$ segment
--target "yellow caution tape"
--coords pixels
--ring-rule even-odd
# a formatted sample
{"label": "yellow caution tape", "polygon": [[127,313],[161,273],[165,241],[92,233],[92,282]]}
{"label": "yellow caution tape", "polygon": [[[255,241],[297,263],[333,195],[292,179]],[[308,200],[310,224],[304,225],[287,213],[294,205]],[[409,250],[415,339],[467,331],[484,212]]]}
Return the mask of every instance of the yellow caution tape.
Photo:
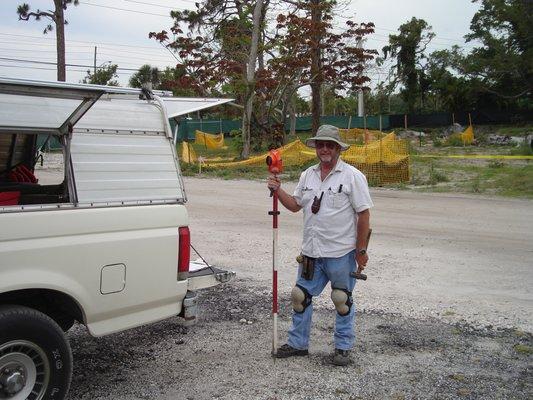
{"label": "yellow caution tape", "polygon": [[445,158],[468,159],[511,159],[518,160],[522,159],[529,160],[533,159],[533,156],[527,155],[483,155],[479,154],[463,155],[439,155],[426,154],[422,155],[414,155],[415,158]]}

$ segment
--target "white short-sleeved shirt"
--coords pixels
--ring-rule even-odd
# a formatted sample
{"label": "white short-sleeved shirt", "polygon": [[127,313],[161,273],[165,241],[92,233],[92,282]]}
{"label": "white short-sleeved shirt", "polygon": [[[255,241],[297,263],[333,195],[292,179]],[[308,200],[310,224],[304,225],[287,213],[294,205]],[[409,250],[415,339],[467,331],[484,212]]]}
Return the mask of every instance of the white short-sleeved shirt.
{"label": "white short-sleeved shirt", "polygon": [[[319,164],[310,167],[302,173],[293,195],[298,205],[302,207],[304,222],[302,249],[303,254],[313,258],[326,257],[339,257],[343,256],[355,248],[356,240],[357,213],[373,207],[373,203],[370,196],[366,177],[359,170],[339,159],[335,167],[325,179],[321,181]],[[312,214],[311,207],[315,196],[319,197],[324,192],[320,208],[317,214]]]}

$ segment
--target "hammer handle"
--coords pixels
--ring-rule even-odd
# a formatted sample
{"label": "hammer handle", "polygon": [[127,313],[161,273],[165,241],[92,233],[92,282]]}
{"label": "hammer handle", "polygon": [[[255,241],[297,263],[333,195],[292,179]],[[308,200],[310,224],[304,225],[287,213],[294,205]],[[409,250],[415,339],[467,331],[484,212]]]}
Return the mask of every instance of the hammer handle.
{"label": "hammer handle", "polygon": [[367,281],[367,275],[359,272],[352,272],[351,271],[350,276],[356,278],[354,279],[363,280]]}
{"label": "hammer handle", "polygon": [[[352,272],[351,271],[350,276],[353,277],[358,280],[367,280],[367,275],[362,273],[358,267],[358,269],[356,272]],[[372,229],[369,229],[367,237],[366,245],[368,249],[368,247],[370,238],[371,237]]]}

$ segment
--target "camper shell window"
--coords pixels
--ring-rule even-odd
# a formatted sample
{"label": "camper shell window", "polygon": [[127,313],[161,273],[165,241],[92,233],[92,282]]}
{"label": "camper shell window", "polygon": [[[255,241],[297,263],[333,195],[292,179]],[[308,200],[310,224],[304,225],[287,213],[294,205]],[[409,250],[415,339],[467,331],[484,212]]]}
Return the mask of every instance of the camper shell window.
{"label": "camper shell window", "polygon": [[[45,135],[17,133],[11,134],[1,132],[0,137],[0,206],[51,204],[69,203],[70,199],[65,185],[62,148],[56,136],[54,143],[58,146],[54,151],[53,163],[48,156],[49,153],[45,153],[40,150],[47,148],[50,149],[51,136]],[[51,167],[54,173],[49,172]]]}

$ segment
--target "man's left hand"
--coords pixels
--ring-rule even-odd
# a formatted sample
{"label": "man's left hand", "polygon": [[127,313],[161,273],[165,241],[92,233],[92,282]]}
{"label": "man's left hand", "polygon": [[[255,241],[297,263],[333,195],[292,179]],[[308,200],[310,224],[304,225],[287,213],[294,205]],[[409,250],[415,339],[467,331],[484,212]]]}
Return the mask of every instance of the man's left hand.
{"label": "man's left hand", "polygon": [[358,252],[355,257],[357,263],[358,269],[358,271],[362,271],[365,268],[368,261],[368,255],[367,253],[363,254],[361,254]]}

